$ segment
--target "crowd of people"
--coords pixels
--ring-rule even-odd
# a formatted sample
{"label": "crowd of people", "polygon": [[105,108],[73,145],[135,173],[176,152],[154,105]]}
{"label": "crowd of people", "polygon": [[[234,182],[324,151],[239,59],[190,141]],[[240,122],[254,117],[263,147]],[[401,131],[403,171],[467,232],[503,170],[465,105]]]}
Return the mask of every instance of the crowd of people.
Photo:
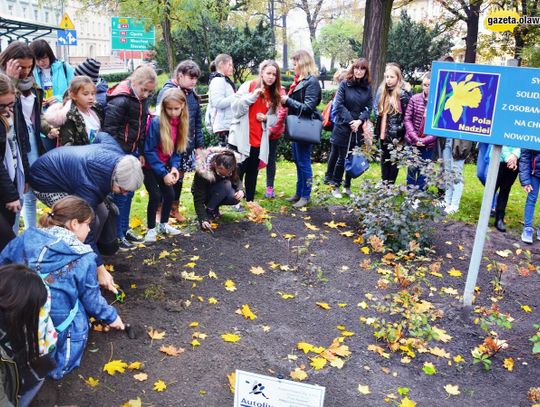
{"label": "crowd of people", "polygon": [[[259,170],[266,168],[266,199],[274,199],[277,149],[288,115],[320,120],[321,86],[318,69],[310,53],[301,49],[292,55],[294,81],[288,90],[281,85],[281,70],[275,60],[262,61],[257,76],[238,87],[231,78],[234,66],[230,55],[218,54],[210,66],[208,105],[204,117],[196,87],[202,71],[192,60],[182,61],[157,95],[157,106],[151,106],[151,96],[158,84],[156,72],[150,65],[141,65],[125,80],[109,88],[99,74],[100,62],[89,58],[74,69],[67,63],[57,59],[47,41],[37,40],[29,44],[14,41],[0,55],[0,321],[0,405],[28,406],[47,376],[60,379],[80,364],[88,336],[90,315],[116,329],[125,329],[119,314],[102,296],[99,286],[117,293],[117,288],[101,257],[134,248],[138,242],[152,244],[160,236],[180,235],[180,230],[168,222],[172,216],[180,223],[186,220],[179,207],[185,173],[194,172],[191,193],[200,228],[211,231],[223,205],[230,205],[240,212],[242,200],[255,201]],[[374,97],[368,60],[359,57],[338,78],[338,88],[331,103],[332,133],[325,180],[335,197],[351,196],[351,176],[345,172],[345,161],[353,148],[378,144],[381,154],[381,179],[388,184],[395,183],[400,169],[390,158],[392,149],[401,144],[413,145],[424,160],[442,159],[446,170],[459,173],[474,145],[467,141],[437,138],[423,133],[430,80],[429,72],[422,79],[422,92],[413,95],[397,63],[389,63]],[[539,152],[504,146],[493,204],[496,228],[505,232],[504,217],[511,187],[518,176],[527,196],[522,241],[533,243],[533,215],[540,185]],[[295,194],[287,199],[296,209],[310,204],[313,177],[310,142],[292,141],[291,147],[296,169]],[[128,227],[133,194],[144,185],[148,193],[146,232],[143,238]],[[448,185],[441,201],[448,213],[458,211],[464,184],[460,179]],[[484,183],[491,147],[479,145],[478,178]],[[410,167],[407,172],[407,184],[415,188],[427,188],[419,167]],[[218,146],[204,146],[203,126],[218,138]],[[48,208],[37,223],[37,199]],[[21,213],[25,231],[19,234]]]}

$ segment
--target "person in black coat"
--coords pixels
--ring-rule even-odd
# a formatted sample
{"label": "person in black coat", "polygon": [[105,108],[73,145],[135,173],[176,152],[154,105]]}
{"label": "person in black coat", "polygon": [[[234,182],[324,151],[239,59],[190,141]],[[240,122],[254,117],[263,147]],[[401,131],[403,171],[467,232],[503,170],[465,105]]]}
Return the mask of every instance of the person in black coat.
{"label": "person in black coat", "polygon": [[[334,186],[332,193],[334,197],[341,198],[342,196],[339,190],[343,176],[345,159],[349,151],[356,146],[364,143],[364,138],[362,126],[369,118],[372,105],[372,92],[368,61],[364,57],[354,61],[345,75],[344,79],[340,84],[336,95],[332,103],[332,109],[335,114],[334,125],[331,140],[331,149],[328,160],[325,182]],[[351,178],[347,173],[344,186],[344,194],[350,195]]]}
{"label": "person in black coat", "polygon": [[[319,81],[317,78],[317,68],[312,56],[306,50],[299,50],[292,57],[295,75],[295,79],[289,90],[289,94],[281,97],[282,104],[288,107],[288,115],[300,115],[311,118],[314,114],[322,120],[321,114],[317,111],[317,107],[321,101],[321,89]],[[294,196],[287,200],[294,203],[293,207],[298,208],[304,207],[309,203],[310,199],[312,184],[312,173],[311,158],[312,144],[297,142],[292,142],[292,149],[294,161],[297,169],[297,177],[296,192]]]}

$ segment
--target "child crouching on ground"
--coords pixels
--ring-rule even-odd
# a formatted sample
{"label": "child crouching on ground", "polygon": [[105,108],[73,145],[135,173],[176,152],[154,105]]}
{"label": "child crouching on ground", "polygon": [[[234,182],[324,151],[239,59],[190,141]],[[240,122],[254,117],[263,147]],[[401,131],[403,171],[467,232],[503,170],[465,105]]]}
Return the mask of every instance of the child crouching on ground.
{"label": "child crouching on ground", "polygon": [[[144,145],[144,154],[147,159],[143,169],[145,186],[149,194],[147,210],[147,231],[144,242],[149,243],[155,242],[158,233],[169,235],[179,235],[180,231],[168,224],[170,214],[175,195],[174,187],[180,178],[179,167],[181,163],[180,154],[186,151],[188,140],[189,118],[185,95],[180,89],[174,88],[166,90],[161,103],[160,116],[152,119]],[[161,203],[160,223],[156,226],[156,213]]]}
{"label": "child crouching on ground", "polygon": [[60,379],[80,364],[88,337],[89,323],[88,314],[93,316],[114,328],[124,330],[124,325],[116,310],[102,297],[97,280],[96,263],[96,256],[91,247],[83,243],[89,231],[89,225],[95,215],[92,209],[83,199],[73,196],[67,196],[53,205],[51,212],[41,217],[40,224],[46,229],[29,228],[20,236],[10,242],[0,255],[0,264],[16,263],[25,264],[41,276],[50,289],[52,297],[50,314],[58,335],[55,355],[56,367],[49,375],[55,379]]}
{"label": "child crouching on ground", "polygon": [[212,147],[205,150],[201,151],[197,157],[195,174],[191,190],[193,195],[194,205],[200,225],[203,230],[211,230],[211,222],[219,217],[219,207],[222,205],[236,205],[244,197],[244,193],[242,189],[242,184],[238,175],[237,162],[234,152],[226,148],[218,147]]}

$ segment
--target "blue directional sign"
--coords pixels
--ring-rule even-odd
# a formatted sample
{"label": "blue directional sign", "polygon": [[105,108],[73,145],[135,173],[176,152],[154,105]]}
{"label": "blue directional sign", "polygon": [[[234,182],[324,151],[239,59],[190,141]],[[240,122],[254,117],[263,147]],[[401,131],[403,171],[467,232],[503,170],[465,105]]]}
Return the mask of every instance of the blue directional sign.
{"label": "blue directional sign", "polygon": [[75,30],[61,30],[57,31],[57,45],[68,46],[76,46],[77,44],[77,31]]}
{"label": "blue directional sign", "polygon": [[540,69],[441,62],[433,63],[424,133],[447,138],[454,138],[481,142],[498,145],[503,145],[540,150]]}

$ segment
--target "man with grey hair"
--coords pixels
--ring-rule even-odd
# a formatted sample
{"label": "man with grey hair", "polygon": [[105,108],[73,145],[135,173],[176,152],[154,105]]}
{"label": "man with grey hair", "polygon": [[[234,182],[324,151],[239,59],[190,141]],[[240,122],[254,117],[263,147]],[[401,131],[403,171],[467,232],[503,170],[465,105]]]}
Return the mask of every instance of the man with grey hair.
{"label": "man with grey hair", "polygon": [[118,249],[115,232],[112,239],[107,232],[110,228],[108,224],[116,225],[112,211],[117,210],[108,197],[110,193],[125,194],[139,189],[143,182],[143,173],[139,160],[133,156],[125,154],[117,142],[107,133],[99,132],[93,144],[81,146],[68,146],[57,148],[40,157],[30,168],[30,183],[37,198],[50,208],[57,201],[67,195],[75,195],[87,201],[94,210],[96,215],[85,243],[90,244],[97,255],[98,277],[100,284],[111,291],[116,292],[111,275],[106,271],[101,257],[100,250],[105,254],[110,255],[115,253]]}

